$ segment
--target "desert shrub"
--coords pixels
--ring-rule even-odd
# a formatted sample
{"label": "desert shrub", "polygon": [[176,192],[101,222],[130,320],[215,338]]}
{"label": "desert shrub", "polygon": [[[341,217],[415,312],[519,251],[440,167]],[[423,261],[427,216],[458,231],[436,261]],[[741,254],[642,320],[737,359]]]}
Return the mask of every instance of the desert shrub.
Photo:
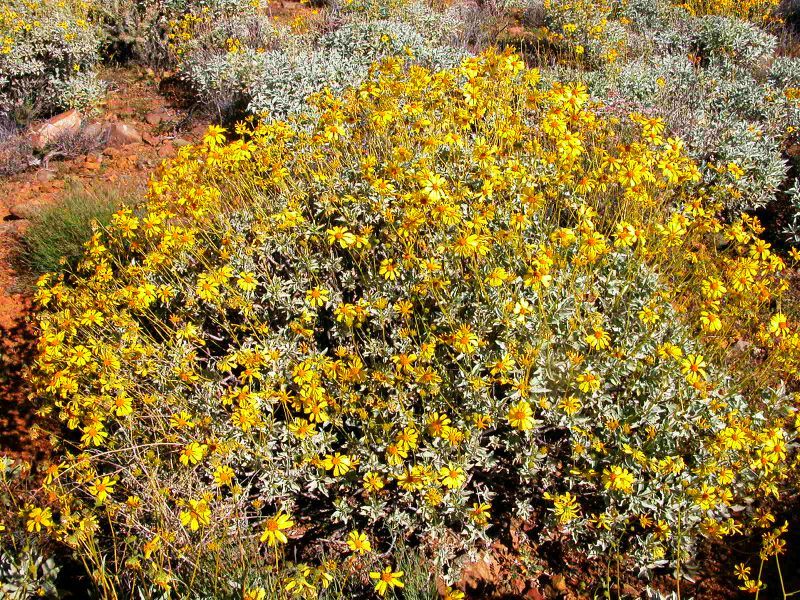
{"label": "desert shrub", "polygon": [[[728,210],[732,213],[766,206],[784,185],[788,174],[788,166],[782,156],[783,148],[800,122],[797,101],[766,82],[757,80],[746,70],[730,67],[699,67],[683,56],[668,55],[628,62],[615,72],[597,73],[590,77],[582,77],[601,97],[621,97],[664,118],[672,131],[681,136],[687,144],[687,150],[702,166],[705,180],[711,185],[733,183],[736,189],[732,194],[726,185],[720,185]],[[734,162],[738,168],[733,174],[725,167]]]}
{"label": "desert shrub", "polygon": [[[447,68],[457,63],[466,53],[453,48],[432,45],[409,24],[393,21],[370,21],[349,23],[330,33],[322,36],[313,48],[302,50],[279,49],[264,53],[257,53],[244,57],[244,68],[238,81],[250,82],[245,87],[249,100],[248,111],[253,114],[281,118],[307,109],[306,99],[312,94],[327,89],[338,92],[348,86],[357,84],[367,76],[371,64],[376,60],[390,56],[401,56],[406,60],[436,69]],[[227,54],[220,64],[239,63],[239,57]]]}
{"label": "desert shrub", "polygon": [[[80,94],[75,94],[76,89],[87,82],[81,77],[88,77],[99,60],[100,31],[91,18],[90,3],[77,0],[58,2],[47,0],[12,0],[0,6],[0,104],[7,112],[26,113],[35,116],[66,107],[68,99],[75,100]],[[97,89],[90,84],[85,91]],[[92,99],[89,94],[83,94],[86,100]]]}
{"label": "desert shrub", "polygon": [[246,113],[281,118],[305,109],[305,99],[311,94],[327,88],[339,91],[364,79],[371,63],[387,56],[401,55],[422,65],[438,68],[453,66],[464,56],[460,22],[422,4],[403,4],[380,12],[393,15],[392,19],[373,19],[373,10],[363,11],[353,5],[334,5],[326,13],[326,20],[308,21],[302,29],[278,25],[264,15],[254,11],[217,15],[208,11],[190,12],[172,23],[171,44],[182,75],[196,90],[202,103],[224,118],[233,120]]}
{"label": "desert shrub", "polygon": [[340,91],[348,85],[356,84],[366,73],[366,65],[361,61],[334,52],[313,50],[307,53],[293,54],[278,50],[258,56],[256,71],[250,87],[248,109],[252,114],[283,118],[307,109],[306,101],[308,97],[327,88],[333,91]]}
{"label": "desert shrub", "polygon": [[591,66],[615,61],[625,46],[625,31],[618,22],[611,20],[612,10],[612,3],[605,0],[601,1],[577,0],[569,2],[562,2],[555,0],[545,0],[544,5],[545,13],[544,17],[547,39],[556,46],[567,49],[580,62]]}
{"label": "desert shrub", "polygon": [[606,117],[580,84],[544,86],[516,55],[488,53],[438,73],[388,58],[355,90],[315,96],[312,113],[239,130],[241,138],[228,144],[221,129],[211,128],[200,146],[188,148],[152,182],[146,203],[116,212],[107,231],[93,237],[74,272],[42,278],[37,295],[41,333],[33,383],[45,406],[73,432],[64,439],[65,458],[48,489],[62,503],[52,528],[121,590],[149,580],[165,588],[224,598],[264,584],[261,578],[277,573],[285,589],[320,590],[334,580],[351,592],[397,580],[387,552],[403,545],[416,547],[450,578],[485,546],[493,525],[546,510],[553,538],[571,538],[592,554],[624,552],[640,568],[688,562],[699,537],[734,531],[754,498],[786,474],[786,399],[767,388],[747,397],[720,367],[709,361],[670,302],[668,265],[696,246],[713,216],[690,193],[700,173],[658,119]]}
{"label": "desert shrub", "polygon": [[0,114],[0,177],[8,177],[26,170],[37,162],[30,139],[21,132],[15,123]]}
{"label": "desert shrub", "polygon": [[17,255],[17,260],[24,274],[36,276],[74,266],[84,251],[84,246],[90,239],[97,228],[108,224],[112,216],[126,200],[133,201],[143,187],[130,180],[117,183],[98,184],[92,187],[73,184],[62,198],[32,215],[30,226],[25,229]]}
{"label": "desert shrub", "polygon": [[54,87],[62,108],[75,109],[83,113],[90,113],[99,106],[107,92],[107,84],[99,78],[96,71],[85,71],[57,82]]}
{"label": "desert shrub", "polygon": [[426,46],[426,40],[414,27],[405,23],[386,20],[347,23],[334,31],[323,36],[320,41],[320,49],[324,51],[335,52],[343,56],[354,56],[367,61],[371,63],[387,56],[399,55],[403,53],[415,56],[424,51]]}
{"label": "desert shrub", "polygon": [[693,41],[697,48],[700,55],[711,61],[720,61],[724,63],[744,64],[751,67],[756,67],[773,56],[777,43],[775,37],[752,24],[736,18],[716,16],[706,16],[695,21],[696,32]]}
{"label": "desert shrub", "polygon": [[106,0],[94,4],[93,9],[96,20],[102,25],[105,37],[106,53],[110,59],[122,62],[133,61],[156,67],[174,67],[176,44],[191,39],[191,28],[197,25],[203,26],[215,22],[220,25],[220,30],[230,26],[231,22],[248,18],[256,14],[261,8],[262,3],[257,0]]}
{"label": "desert shrub", "polygon": [[769,69],[768,78],[770,84],[779,89],[792,88],[800,86],[800,59],[793,57],[776,57],[772,62]]}

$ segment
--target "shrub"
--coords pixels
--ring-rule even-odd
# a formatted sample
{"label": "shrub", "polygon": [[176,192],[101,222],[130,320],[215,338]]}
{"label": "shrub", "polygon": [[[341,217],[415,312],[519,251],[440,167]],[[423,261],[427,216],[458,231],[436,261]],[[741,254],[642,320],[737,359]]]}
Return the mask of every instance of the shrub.
{"label": "shrub", "polygon": [[[641,108],[663,117],[674,132],[686,141],[688,152],[702,165],[705,179],[711,184],[734,183],[736,190],[731,194],[724,185],[723,199],[731,213],[764,207],[772,201],[776,192],[783,187],[788,173],[788,167],[782,156],[782,151],[800,123],[797,101],[790,87],[780,87],[773,84],[777,77],[791,77],[777,68],[771,78],[755,76],[754,70],[729,64],[714,64],[704,67],[694,64],[684,56],[667,54],[628,62],[616,71],[608,70],[582,77],[600,97],[616,96],[633,102]],[[742,171],[733,178],[725,168],[721,179],[719,169],[709,167],[726,166],[733,161]]]}
{"label": "shrub", "polygon": [[75,184],[70,187],[64,197],[44,208],[33,216],[23,235],[17,259],[23,273],[37,277],[45,273],[59,271],[74,265],[84,252],[84,247],[98,227],[107,225],[115,211],[127,200],[132,202],[141,190],[132,180],[126,180],[122,183],[99,184],[89,188]]}
{"label": "shrub", "polygon": [[145,204],[116,212],[106,233],[94,236],[75,272],[41,279],[36,391],[72,432],[64,440],[65,460],[49,488],[62,505],[53,528],[102,572],[103,581],[127,589],[145,580],[182,593],[226,597],[264,584],[262,577],[278,577],[285,589],[320,590],[333,580],[355,594],[388,567],[385,551],[406,545],[416,547],[450,578],[485,546],[492,525],[546,510],[553,536],[570,536],[594,554],[624,552],[642,568],[688,561],[699,537],[732,531],[754,497],[786,474],[785,398],[775,391],[745,398],[721,368],[709,363],[672,306],[658,273],[697,244],[686,238],[695,221],[707,233],[709,214],[689,194],[699,173],[656,118],[607,118],[580,85],[542,86],[516,55],[489,53],[438,73],[387,58],[356,90],[314,97],[313,114],[238,130],[243,137],[227,144],[220,128],[211,128],[200,146],[187,148],[152,184]]}
{"label": "shrub", "polygon": [[672,2],[681,6],[697,15],[716,15],[730,17],[762,23],[770,21],[779,5],[781,0],[686,0]]}
{"label": "shrub", "polygon": [[85,71],[58,82],[53,86],[58,97],[62,108],[75,109],[85,114],[91,112],[97,108],[107,93],[107,84],[99,78],[95,71]]}
{"label": "shrub", "polygon": [[696,32],[694,36],[694,42],[700,55],[711,61],[720,61],[724,63],[744,64],[752,68],[757,66],[773,56],[777,44],[776,37],[747,22],[734,18],[715,16],[706,16],[695,21]]}
{"label": "shrub", "polygon": [[617,22],[611,21],[612,3],[607,1],[577,0],[573,2],[562,2],[555,0],[545,0],[545,29],[549,40],[556,45],[571,51],[579,62],[594,66],[615,61],[625,46],[625,31]]}
{"label": "shrub", "polygon": [[431,44],[409,24],[395,21],[350,22],[321,37],[316,43],[305,46],[280,42],[278,48],[266,52],[244,49],[218,55],[211,60],[192,61],[186,68],[187,75],[204,98],[214,98],[212,102],[218,106],[246,106],[249,113],[274,118],[283,118],[307,109],[306,101],[309,96],[325,89],[340,91],[365,79],[373,61],[390,56],[403,56],[406,60],[437,69],[449,67],[457,63],[464,55],[463,51]]}
{"label": "shrub", "polygon": [[[74,87],[70,87],[69,81],[80,82],[75,77],[91,71],[99,60],[100,32],[92,20],[89,3],[76,0],[58,2],[47,0],[11,0],[0,7],[0,104],[5,110],[21,115],[28,112],[34,116],[63,108],[67,105],[67,99],[75,99]],[[61,91],[73,90],[63,97]]]}

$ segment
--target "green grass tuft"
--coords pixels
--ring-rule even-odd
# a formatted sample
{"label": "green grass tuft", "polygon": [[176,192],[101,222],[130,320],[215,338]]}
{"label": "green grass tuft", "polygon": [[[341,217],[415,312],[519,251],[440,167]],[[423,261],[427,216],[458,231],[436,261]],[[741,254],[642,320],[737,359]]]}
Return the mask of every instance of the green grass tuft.
{"label": "green grass tuft", "polygon": [[95,227],[104,227],[109,223],[112,216],[123,204],[132,204],[142,197],[144,186],[142,182],[124,179],[111,183],[96,184],[90,187],[74,183],[59,201],[45,208],[32,217],[30,224],[23,233],[17,257],[17,267],[22,276],[36,277],[49,272],[57,272],[74,268],[82,256],[85,243],[90,239]]}

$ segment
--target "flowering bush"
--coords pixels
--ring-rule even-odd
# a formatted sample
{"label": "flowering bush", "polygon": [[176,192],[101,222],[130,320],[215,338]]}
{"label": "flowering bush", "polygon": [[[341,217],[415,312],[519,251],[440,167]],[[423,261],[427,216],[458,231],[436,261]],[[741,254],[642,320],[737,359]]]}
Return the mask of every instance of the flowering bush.
{"label": "flowering bush", "polygon": [[[312,114],[238,130],[240,138],[227,143],[221,128],[211,128],[200,146],[186,148],[153,182],[145,204],[117,212],[107,232],[93,236],[77,272],[42,278],[38,291],[40,336],[33,383],[48,410],[65,423],[64,461],[50,470],[46,486],[60,505],[48,527],[96,566],[98,585],[129,588],[144,580],[170,590],[202,589],[214,598],[243,589],[258,595],[277,582],[283,594],[314,594],[332,584],[384,593],[403,584],[403,572],[384,557],[395,546],[415,545],[453,579],[463,562],[481,551],[493,526],[546,507],[553,526],[595,553],[624,550],[640,568],[688,561],[699,537],[735,531],[753,496],[776,487],[786,474],[792,422],[783,393],[766,389],[747,395],[708,357],[670,303],[671,282],[687,280],[669,261],[696,246],[714,218],[691,193],[700,175],[676,139],[665,138],[663,122],[638,115],[609,117],[580,84],[543,85],[516,55],[490,52],[438,73],[390,57],[355,90],[315,95]],[[722,278],[703,284],[714,307],[727,298]],[[795,326],[787,321],[780,334],[790,340]]]}
{"label": "flowering bush", "polygon": [[255,15],[234,21],[224,19],[220,22],[207,17],[185,16],[179,27],[184,33],[174,35],[183,74],[198,91],[203,102],[212,106],[223,116],[245,112],[272,118],[283,118],[307,109],[306,98],[325,89],[340,91],[363,80],[373,62],[388,56],[402,56],[411,61],[437,69],[449,67],[458,63],[465,53],[441,43],[441,29],[433,29],[425,37],[426,26],[443,18],[436,13],[422,16],[417,8],[404,14],[409,20],[363,20],[361,13],[351,14],[333,30],[323,34],[315,31],[293,32],[286,27],[274,25],[263,16]]}
{"label": "flowering bush", "polygon": [[776,10],[780,4],[780,0],[686,0],[682,1],[678,0],[673,3],[685,8],[695,15],[716,15],[730,17],[735,17],[741,20],[751,20],[755,22],[766,22],[772,19]]}
{"label": "flowering bush", "polygon": [[0,5],[0,104],[4,112],[28,113],[34,116],[66,107],[71,102],[83,108],[99,99],[93,69],[98,61],[101,38],[99,29],[91,19],[91,3],[80,0],[57,2],[46,0],[11,0]]}
{"label": "flowering bush", "polygon": [[557,46],[565,48],[573,52],[578,61],[594,65],[615,61],[625,46],[625,30],[615,21],[611,21],[612,3],[607,1],[577,0],[566,2],[554,0],[544,0],[545,16],[545,30],[548,40]]}
{"label": "flowering bush", "polygon": [[[684,11],[641,0],[627,6],[617,15],[630,29],[629,42],[645,56],[579,76],[601,97],[632,102],[642,110],[663,117],[672,131],[685,140],[689,154],[700,164],[705,182],[724,191],[718,199],[724,201],[730,213],[766,207],[786,184],[789,169],[783,153],[800,125],[794,59],[774,59],[775,38],[751,24],[736,19],[713,16],[694,17]],[[735,190],[730,194],[727,184],[734,184]],[[732,173],[726,168],[731,164],[737,165]]]}

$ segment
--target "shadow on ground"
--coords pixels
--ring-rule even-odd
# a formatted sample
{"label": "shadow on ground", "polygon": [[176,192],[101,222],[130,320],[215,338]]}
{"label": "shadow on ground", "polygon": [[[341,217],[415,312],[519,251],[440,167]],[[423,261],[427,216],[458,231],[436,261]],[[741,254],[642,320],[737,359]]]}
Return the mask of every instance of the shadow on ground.
{"label": "shadow on ground", "polygon": [[50,447],[45,434],[37,435],[39,431],[36,425],[39,420],[35,413],[35,408],[29,397],[30,387],[25,378],[25,373],[33,361],[36,339],[34,328],[26,316],[29,310],[25,310],[22,316],[13,320],[10,326],[0,326],[0,453],[36,463],[49,457]]}

